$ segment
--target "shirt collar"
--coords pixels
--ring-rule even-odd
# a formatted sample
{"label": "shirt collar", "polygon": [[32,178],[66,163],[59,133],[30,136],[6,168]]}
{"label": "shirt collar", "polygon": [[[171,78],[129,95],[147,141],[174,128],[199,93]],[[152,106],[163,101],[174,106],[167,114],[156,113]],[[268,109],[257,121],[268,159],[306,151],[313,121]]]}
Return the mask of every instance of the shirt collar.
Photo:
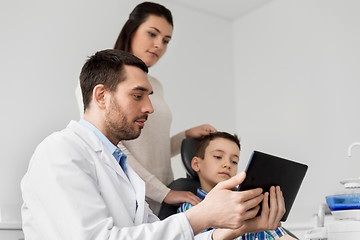
{"label": "shirt collar", "polygon": [[204,200],[204,199],[208,192],[205,191],[200,188],[198,188],[197,191],[197,195],[200,199]]}
{"label": "shirt collar", "polygon": [[126,164],[127,156],[116,146],[109,141],[103,134],[103,133],[92,124],[89,122],[83,119],[81,119],[78,123],[84,126],[91,130],[100,140],[112,155],[113,155],[117,162],[118,162],[125,173],[127,176],[127,169]]}
{"label": "shirt collar", "polygon": [[83,125],[84,126],[91,130],[96,135],[109,151],[112,155],[116,151],[117,147],[108,140],[99,129],[97,129],[94,125],[87,121],[83,119],[81,119],[80,121],[79,119],[79,124]]}

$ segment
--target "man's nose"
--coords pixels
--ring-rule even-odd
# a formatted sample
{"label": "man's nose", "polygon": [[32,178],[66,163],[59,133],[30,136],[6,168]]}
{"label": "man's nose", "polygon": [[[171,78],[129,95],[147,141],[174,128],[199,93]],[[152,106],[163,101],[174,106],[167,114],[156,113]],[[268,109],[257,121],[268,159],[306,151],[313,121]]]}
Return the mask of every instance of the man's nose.
{"label": "man's nose", "polygon": [[146,113],[150,114],[154,112],[154,110],[151,102],[149,97],[147,97],[146,101],[144,103],[142,110],[145,114]]}

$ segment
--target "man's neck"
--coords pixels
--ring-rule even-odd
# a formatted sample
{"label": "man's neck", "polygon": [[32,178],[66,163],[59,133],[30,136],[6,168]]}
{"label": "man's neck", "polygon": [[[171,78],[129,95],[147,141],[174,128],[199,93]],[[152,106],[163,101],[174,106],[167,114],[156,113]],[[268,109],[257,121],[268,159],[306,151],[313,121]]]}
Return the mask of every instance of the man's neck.
{"label": "man's neck", "polygon": [[96,127],[110,142],[116,146],[120,141],[121,140],[117,140],[115,136],[108,133],[108,131],[106,131],[106,128],[104,122],[97,116],[98,117],[93,117],[94,114],[91,114],[87,112],[84,113],[83,119],[87,121]]}

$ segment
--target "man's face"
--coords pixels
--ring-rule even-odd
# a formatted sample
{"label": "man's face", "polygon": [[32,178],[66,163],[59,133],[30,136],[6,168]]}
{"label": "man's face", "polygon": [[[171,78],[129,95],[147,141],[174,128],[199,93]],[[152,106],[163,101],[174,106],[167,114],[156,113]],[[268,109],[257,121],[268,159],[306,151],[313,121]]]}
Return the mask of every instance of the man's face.
{"label": "man's face", "polygon": [[199,159],[197,172],[199,176],[203,190],[210,191],[216,184],[220,182],[228,179],[236,175],[238,167],[239,155],[240,150],[236,143],[230,140],[223,138],[216,138],[210,142],[205,151],[204,159]]}
{"label": "man's face", "polygon": [[107,99],[105,119],[105,134],[115,145],[122,140],[129,140],[137,138],[139,136],[147,118],[149,113],[153,113],[153,108],[148,95],[152,94],[152,87],[147,78],[147,74],[140,69],[134,66],[124,65],[126,75],[126,79],[118,84],[116,91],[114,92],[107,91],[105,94],[107,95],[106,99]]}

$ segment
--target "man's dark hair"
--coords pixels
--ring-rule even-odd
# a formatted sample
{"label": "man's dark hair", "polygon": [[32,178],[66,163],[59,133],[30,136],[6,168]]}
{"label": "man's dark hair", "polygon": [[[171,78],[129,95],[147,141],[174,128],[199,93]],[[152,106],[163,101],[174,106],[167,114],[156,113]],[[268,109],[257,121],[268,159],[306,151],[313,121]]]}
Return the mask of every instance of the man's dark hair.
{"label": "man's dark hair", "polygon": [[141,24],[145,22],[150,15],[154,15],[159,17],[163,17],[173,28],[173,20],[172,15],[170,10],[163,6],[159,4],[151,2],[145,2],[138,4],[130,14],[129,18],[123,27],[121,31],[115,44],[114,49],[117,49],[129,52],[131,52],[131,41],[135,33]]}
{"label": "man's dark hair", "polygon": [[146,65],[143,61],[129,53],[124,51],[118,50],[109,49],[107,50],[99,51],[88,59],[84,65],[81,71],[80,76],[80,84],[82,92],[84,107],[84,111],[86,110],[90,103],[94,87],[99,84],[103,84],[106,90],[115,91],[118,84],[126,79],[126,77],[124,69],[124,65],[128,65],[137,67],[141,69],[147,73],[148,69]]}
{"label": "man's dark hair", "polygon": [[211,133],[208,135],[203,136],[198,143],[196,148],[195,155],[196,156],[202,159],[204,158],[205,152],[206,149],[211,141],[216,139],[219,138],[227,139],[235,143],[236,143],[239,148],[239,150],[241,149],[240,142],[238,137],[236,134],[232,135],[226,132],[213,132],[215,133]]}

